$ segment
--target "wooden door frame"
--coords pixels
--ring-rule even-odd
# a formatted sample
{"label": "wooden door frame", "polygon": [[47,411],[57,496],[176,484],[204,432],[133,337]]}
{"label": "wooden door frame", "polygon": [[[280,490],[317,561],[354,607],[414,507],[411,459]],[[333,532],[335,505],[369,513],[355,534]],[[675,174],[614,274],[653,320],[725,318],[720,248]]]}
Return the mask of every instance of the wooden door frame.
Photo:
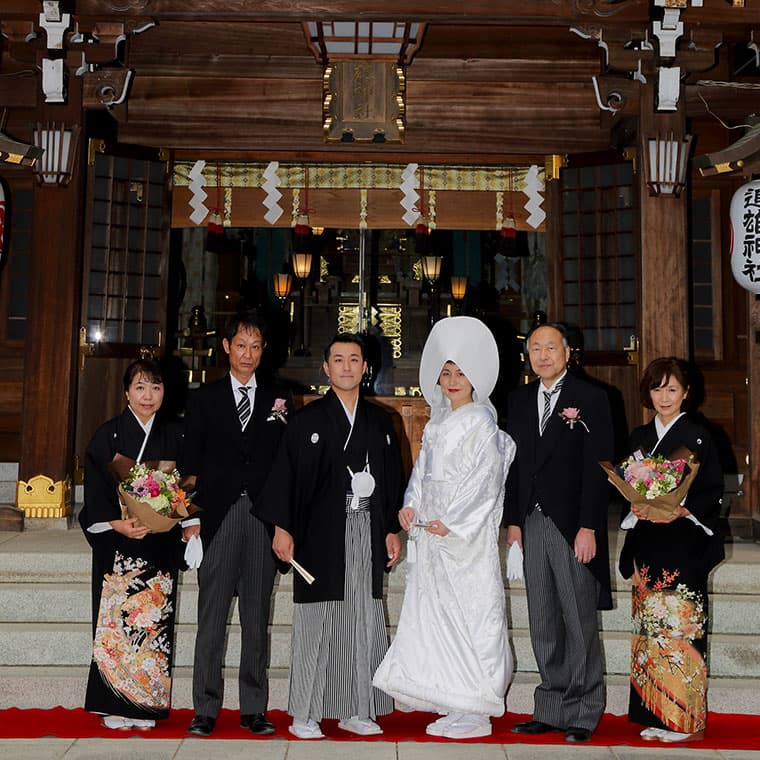
{"label": "wooden door frame", "polygon": [[[98,426],[124,408],[122,376],[128,364],[150,350],[160,355],[166,342],[168,269],[171,207],[171,169],[165,156],[154,150],[108,143],[102,140],[91,140],[88,146],[85,228],[83,242],[82,295],[80,307],[80,331],[84,330],[86,349],[79,347],[74,440],[74,474],[76,482],[81,482],[84,454],[88,443]],[[162,187],[160,261],[159,270],[163,304],[159,308],[159,321],[157,347],[138,343],[89,343],[87,334],[89,283],[92,258],[94,212],[95,165],[97,153],[113,159],[125,159],[145,162],[147,167],[158,161],[165,164]],[[93,415],[90,410],[84,408],[88,395],[98,390],[104,413]],[[90,362],[103,363],[95,372]]]}

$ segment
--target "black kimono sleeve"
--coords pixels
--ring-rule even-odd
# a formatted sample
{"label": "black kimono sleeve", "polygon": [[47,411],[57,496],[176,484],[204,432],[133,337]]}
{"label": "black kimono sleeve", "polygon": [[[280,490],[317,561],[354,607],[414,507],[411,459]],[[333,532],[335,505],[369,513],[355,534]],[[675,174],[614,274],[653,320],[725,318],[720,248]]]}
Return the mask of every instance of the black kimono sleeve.
{"label": "black kimono sleeve", "polygon": [[96,547],[105,542],[113,543],[112,531],[98,534],[90,533],[87,529],[94,524],[122,518],[118,497],[117,483],[107,467],[114,457],[113,442],[117,429],[117,420],[111,420],[99,428],[88,445],[85,455],[84,480],[84,504],[78,516],[79,522],[90,545]]}
{"label": "black kimono sleeve", "polygon": [[717,523],[720,516],[720,508],[722,496],[724,489],[724,478],[718,453],[709,432],[705,429],[699,433],[701,443],[695,453],[700,463],[700,469],[687,495],[684,506],[704,524],[714,530],[717,530]]}
{"label": "black kimono sleeve", "polygon": [[397,514],[403,505],[403,501],[405,482],[400,446],[389,415],[385,414],[386,421],[385,428],[386,445],[384,449],[384,486],[387,496],[385,506],[385,521],[386,533],[399,533],[401,529]]}

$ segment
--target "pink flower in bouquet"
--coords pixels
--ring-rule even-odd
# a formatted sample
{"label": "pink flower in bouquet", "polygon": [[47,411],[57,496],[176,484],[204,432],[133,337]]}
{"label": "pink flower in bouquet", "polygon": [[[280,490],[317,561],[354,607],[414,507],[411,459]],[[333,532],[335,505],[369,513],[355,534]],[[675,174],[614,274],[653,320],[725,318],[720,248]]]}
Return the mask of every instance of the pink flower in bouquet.
{"label": "pink flower in bouquet", "polygon": [[160,495],[161,491],[161,487],[151,474],[146,481],[146,486],[149,492],[151,497],[156,497]]}
{"label": "pink flower in bouquet", "polygon": [[630,483],[637,481],[650,481],[652,476],[652,472],[645,460],[638,461],[634,460],[625,468],[625,480]]}

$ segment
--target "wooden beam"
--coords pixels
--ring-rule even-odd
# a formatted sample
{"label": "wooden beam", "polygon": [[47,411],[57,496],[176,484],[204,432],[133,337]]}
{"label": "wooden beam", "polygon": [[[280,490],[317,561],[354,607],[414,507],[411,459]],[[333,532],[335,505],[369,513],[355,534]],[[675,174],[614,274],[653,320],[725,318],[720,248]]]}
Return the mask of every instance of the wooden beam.
{"label": "wooden beam", "polygon": [[[296,3],[291,0],[257,0],[256,4],[248,0],[150,0],[150,14],[159,19],[222,20],[257,21],[297,17],[304,20],[347,19],[398,20],[403,19],[447,21],[453,23],[474,22],[512,23],[539,22],[551,26],[561,26],[577,16],[616,18],[622,21],[648,17],[648,3],[644,0],[629,0],[621,5],[607,0],[594,0],[581,10],[576,0],[533,0],[527,4],[524,0],[472,0],[465,5],[458,0],[441,0],[433,4],[424,0],[374,0],[362,3],[359,9],[355,0],[327,0],[317,3]],[[113,4],[110,0],[77,0],[76,9],[78,15],[100,17],[114,15]],[[3,14],[11,17],[29,15],[29,0],[4,0]],[[124,4],[120,16],[145,15],[145,3]]]}
{"label": "wooden beam", "polygon": [[[410,82],[407,88],[407,125],[405,145],[391,147],[398,153],[531,153],[536,154],[595,151],[609,148],[609,130],[601,125],[590,83],[549,83],[539,87],[521,83],[469,82]],[[218,81],[212,92],[209,82],[195,77],[180,83],[173,77],[136,78],[129,100],[128,115],[119,130],[120,141],[185,149],[248,150],[255,146],[260,150],[324,151],[332,148],[338,155],[346,150],[344,145],[325,146],[322,138],[321,85],[318,81],[291,81],[288,86],[274,79]],[[372,146],[368,152],[381,156],[387,147]]]}
{"label": "wooden beam", "polygon": [[591,77],[600,73],[600,64],[597,54],[592,60],[585,60],[580,58],[552,59],[547,56],[540,59],[514,58],[500,60],[480,58],[470,59],[448,58],[428,58],[418,57],[407,70],[407,81],[415,81],[499,82],[570,82],[574,83],[590,81]]}
{"label": "wooden beam", "polygon": [[254,66],[249,75],[255,76],[258,69],[279,70],[284,62],[301,61],[303,70],[321,71],[321,66],[317,63],[307,44],[300,21],[295,20],[291,22],[244,24],[229,22],[211,22],[169,21],[133,37],[129,53],[129,65],[139,68],[143,66],[159,71],[164,67],[176,68],[188,60],[194,68],[196,62],[204,61],[215,68],[226,66],[228,76],[235,76],[238,69],[244,74],[247,67]]}
{"label": "wooden beam", "polygon": [[[135,18],[149,14],[160,21],[185,20],[202,23],[210,21],[261,22],[286,19],[309,20],[395,20],[404,19],[462,26],[470,24],[504,25],[539,25],[549,27],[565,27],[578,22],[603,23],[607,26],[643,25],[649,22],[649,0],[539,0],[472,0],[465,5],[459,0],[439,0],[435,4],[424,0],[375,0],[363,2],[359,9],[355,0],[324,0],[318,3],[296,3],[291,0],[257,0],[256,4],[247,0],[153,0],[149,3],[141,2],[125,3],[116,11],[112,0],[76,0],[76,18],[88,19]],[[725,29],[741,29],[747,25],[760,23],[760,7],[754,2],[749,7],[731,8],[725,0],[704,0],[704,7],[688,7],[682,17],[688,23]],[[9,20],[36,18],[40,7],[28,0],[3,0],[0,19]]]}
{"label": "wooden beam", "polygon": [[[502,146],[505,156],[542,155],[553,153],[601,151],[609,147],[609,134],[592,121],[577,119],[550,132],[546,126],[543,130],[524,128],[519,133],[499,132],[498,125],[491,128],[488,135],[479,135],[478,129],[459,128],[447,130],[433,125],[425,129],[408,131],[403,145],[394,145],[391,149],[396,158],[403,155],[423,160],[430,154],[440,161],[443,154],[450,155],[449,161],[457,162],[463,154],[471,156],[469,163],[483,163],[481,156],[492,157]],[[318,153],[340,161],[347,151],[342,144],[325,145],[320,131],[313,128],[308,136],[302,128],[276,124],[270,127],[254,129],[241,123],[237,133],[225,132],[211,149],[209,135],[213,129],[213,123],[183,125],[176,122],[131,122],[120,125],[119,138],[121,142],[160,147],[169,146],[188,155],[206,156],[215,149],[240,155],[256,146],[258,150],[298,157]],[[350,155],[372,160],[385,160],[386,151],[380,145],[356,146],[348,148]]]}
{"label": "wooden beam", "polygon": [[[436,224],[439,229],[491,230],[495,228],[496,193],[475,191],[441,191],[436,193]],[[357,227],[359,223],[360,190],[310,190],[309,192],[309,217],[311,225],[323,227]],[[371,229],[404,229],[408,226],[402,220],[401,191],[390,189],[378,190],[368,189],[367,222]],[[267,208],[262,204],[266,194],[260,187],[247,188],[233,188],[231,195],[231,227],[271,227],[264,217]],[[172,227],[195,227],[188,217],[192,210],[189,204],[191,193],[188,187],[175,187],[172,200]],[[504,193],[504,209],[512,208],[517,228],[521,230],[533,230],[526,222],[528,214],[524,207],[528,199],[522,192]],[[280,204],[286,211],[274,226],[287,228],[291,226],[292,191],[285,189]],[[212,198],[215,192],[212,188],[207,191]]]}
{"label": "wooden beam", "polygon": [[[245,151],[224,151],[204,150],[201,154],[196,150],[186,150],[182,149],[173,151],[172,156],[177,161],[192,161],[202,158],[210,163],[218,161],[246,162],[293,161],[322,163],[336,160],[336,151],[324,145],[320,150],[312,151],[301,150],[294,154],[292,151],[278,151],[249,149]],[[544,154],[481,153],[476,156],[463,154],[457,157],[456,165],[493,165],[498,166],[544,164]],[[339,147],[339,159],[341,163],[354,163],[368,160],[368,151],[360,146],[356,152],[349,144]],[[392,164],[406,164],[409,160],[409,154],[395,152],[394,147],[388,146],[390,150],[374,156],[374,160]],[[439,164],[444,165],[452,165],[452,155],[447,153],[426,153],[425,158],[425,165]]]}
{"label": "wooden beam", "polygon": [[[733,126],[734,122],[745,123],[749,114],[760,113],[760,87],[756,88],[741,87],[738,83],[736,87],[728,83],[706,84],[695,84],[685,86],[685,97],[687,113],[691,116],[702,116],[713,119],[717,123],[719,118]],[[729,141],[737,139],[743,133],[739,130],[732,130]]]}

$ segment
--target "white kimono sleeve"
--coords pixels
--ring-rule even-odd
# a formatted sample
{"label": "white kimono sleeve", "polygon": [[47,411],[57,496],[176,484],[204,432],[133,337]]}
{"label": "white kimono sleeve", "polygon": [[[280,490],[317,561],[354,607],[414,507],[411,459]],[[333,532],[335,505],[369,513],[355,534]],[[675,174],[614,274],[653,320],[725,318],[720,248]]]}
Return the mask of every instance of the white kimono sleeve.
{"label": "white kimono sleeve", "polygon": [[427,428],[423,433],[423,437],[420,451],[416,460],[404,495],[403,506],[414,508],[416,513],[419,510],[422,499],[422,485],[425,474],[426,466],[428,441]]}
{"label": "white kimono sleeve", "polygon": [[469,543],[478,535],[496,511],[500,516],[503,508],[505,482],[509,467],[515,455],[516,446],[507,434],[495,427],[486,437],[473,436],[466,440],[458,455],[472,464],[456,489],[454,496],[439,518],[454,535],[463,539]]}

